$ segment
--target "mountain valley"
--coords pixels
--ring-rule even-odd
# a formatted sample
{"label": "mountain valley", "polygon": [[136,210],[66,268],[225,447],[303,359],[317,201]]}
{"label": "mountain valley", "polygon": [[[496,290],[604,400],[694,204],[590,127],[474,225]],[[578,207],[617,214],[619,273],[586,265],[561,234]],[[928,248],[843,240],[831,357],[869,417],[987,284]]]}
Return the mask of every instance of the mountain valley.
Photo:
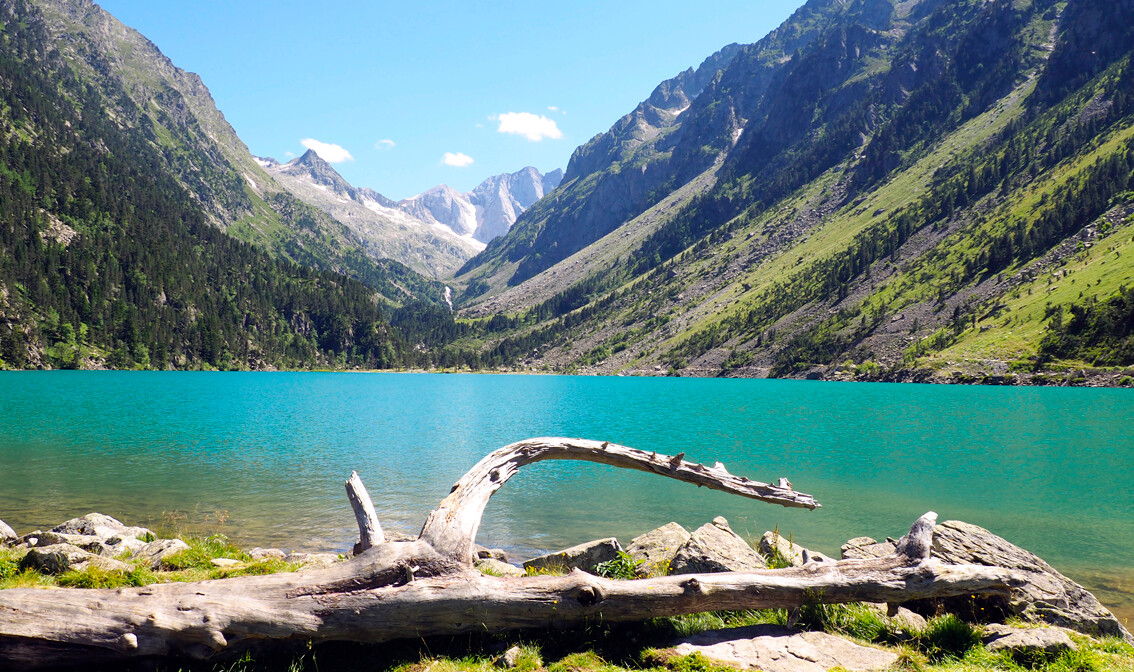
{"label": "mountain valley", "polygon": [[[778,28],[754,44],[731,44],[655,88],[633,111],[574,151],[566,170],[543,175],[533,167],[489,178],[468,193],[442,185],[400,202],[350,184],[313,150],[287,163],[252,156],[216,107],[200,78],[175,68],[154,45],[86,0],[4,1],[9,16],[42,16],[44,49],[66,67],[49,66],[66,100],[73,84],[108,101],[107,120],[154,170],[177,184],[203,222],[284,262],[351,277],[369,287],[397,346],[385,360],[411,366],[639,375],[763,376],[949,382],[1130,384],[1134,355],[1134,200],[1130,185],[1134,166],[1134,3],[1090,0],[809,0]],[[14,307],[14,289],[33,280],[2,277],[6,309],[0,326],[6,367],[62,365],[43,353],[93,326],[81,312],[62,311],[32,345],[20,344],[47,319],[42,292]],[[87,218],[58,204],[23,224],[43,241],[43,255],[60,255],[91,230]],[[48,137],[12,103],[2,115],[9,155]],[[47,204],[52,186],[5,158],[4,185]],[[72,278],[44,270],[34,281],[82,293]],[[69,365],[139,365],[137,358],[68,359]],[[75,140],[51,136],[60,162],[77,152]],[[230,356],[231,366],[259,368],[264,363]],[[41,67],[35,59],[15,58],[9,68]],[[12,229],[9,254],[29,239]],[[231,333],[217,347],[243,352]],[[193,357],[161,365],[193,367]]]}

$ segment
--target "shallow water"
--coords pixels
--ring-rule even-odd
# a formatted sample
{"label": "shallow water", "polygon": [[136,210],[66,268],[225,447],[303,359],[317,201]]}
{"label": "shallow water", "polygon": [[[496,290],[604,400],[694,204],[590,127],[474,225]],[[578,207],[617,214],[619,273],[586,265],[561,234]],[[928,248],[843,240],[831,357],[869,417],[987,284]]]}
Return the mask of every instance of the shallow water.
{"label": "shallow water", "polygon": [[768,482],[786,475],[798,490],[814,494],[824,508],[811,512],[755,502],[648,475],[583,463],[550,462],[528,467],[508,483],[489,504],[478,541],[522,553],[557,548],[602,536],[629,537],[674,519],[691,528],[723,514],[740,534],[755,537],[775,527],[804,545],[832,555],[850,536],[899,537],[926,510],[983,526],[1036,553],[1092,589],[1120,616],[1134,616],[1134,438],[1134,396],[1127,390],[932,386],[749,380],[404,374],[86,372],[13,372],[0,374],[0,517],[22,533],[95,510],[138,524],[223,532],[246,544],[298,549],[345,550],[358,534],[341,484],[354,468],[363,476],[384,525],[412,534],[460,476],[488,451],[523,438],[548,435],[594,438],[705,462],[723,461],[732,473]]}

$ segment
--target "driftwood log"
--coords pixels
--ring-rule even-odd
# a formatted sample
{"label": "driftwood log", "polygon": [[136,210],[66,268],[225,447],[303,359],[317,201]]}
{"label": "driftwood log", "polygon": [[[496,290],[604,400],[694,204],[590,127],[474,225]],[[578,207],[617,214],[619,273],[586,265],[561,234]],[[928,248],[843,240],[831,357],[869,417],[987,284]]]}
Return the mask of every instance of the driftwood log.
{"label": "driftwood log", "polygon": [[566,576],[495,577],[482,574],[473,566],[473,547],[481,516],[490,496],[525,464],[548,459],[584,460],[645,471],[768,502],[812,509],[819,505],[810,495],[729,474],[719,463],[711,467],[613,444],[574,439],[542,438],[519,442],[490,453],[466,474],[428,518],[418,540],[385,542],[360,480],[348,486],[365,543],[373,546],[346,562],[311,571],[133,588],[97,590],[64,589],[54,590],[12,589],[0,591],[0,670],[130,661],[153,656],[180,656],[198,659],[223,658],[260,643],[284,640],[378,642],[425,636],[535,628],[597,620],[626,621],[723,609],[796,608],[808,602],[841,603],[857,601],[897,603],[920,598],[976,594],[1006,594],[1019,579],[1000,567],[944,565],[927,554],[936,513],[919,518],[892,557],[812,563],[800,567],[752,572],[686,575],[628,581],[608,580],[577,570]]}

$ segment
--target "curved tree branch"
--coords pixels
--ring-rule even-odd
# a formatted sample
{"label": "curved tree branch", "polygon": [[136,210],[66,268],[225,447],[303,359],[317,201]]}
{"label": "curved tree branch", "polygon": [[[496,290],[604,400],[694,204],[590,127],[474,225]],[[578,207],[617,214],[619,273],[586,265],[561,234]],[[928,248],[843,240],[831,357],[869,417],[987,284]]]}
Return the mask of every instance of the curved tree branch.
{"label": "curved tree branch", "polygon": [[429,516],[420,537],[440,552],[471,562],[474,543],[484,510],[491,496],[523,466],[545,460],[580,460],[649,472],[706,487],[788,507],[815,509],[821,507],[811,495],[796,492],[788,485],[775,486],[732,475],[719,461],[712,467],[683,461],[684,452],[672,457],[609,443],[581,439],[541,437],[518,442],[497,450],[485,457],[454,485],[450,493]]}

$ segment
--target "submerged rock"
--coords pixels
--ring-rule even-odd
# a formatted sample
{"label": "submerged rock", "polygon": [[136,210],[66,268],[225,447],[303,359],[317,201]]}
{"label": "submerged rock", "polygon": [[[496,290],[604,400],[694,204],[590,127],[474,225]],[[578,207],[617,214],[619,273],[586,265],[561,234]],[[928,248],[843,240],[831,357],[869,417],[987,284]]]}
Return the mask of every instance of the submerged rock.
{"label": "submerged rock", "polygon": [[837,636],[822,632],[803,632],[782,626],[769,624],[704,632],[685,639],[668,650],[681,656],[697,653],[732,666],[769,672],[826,672],[833,668],[856,672],[865,672],[890,669],[898,660],[898,654],[857,644]]}
{"label": "submerged rock", "polygon": [[638,563],[636,572],[641,576],[664,575],[668,573],[674,557],[679,549],[690,539],[691,535],[684,527],[674,521],[632,539],[625,551]]}
{"label": "submerged rock", "polygon": [[622,548],[616,538],[611,538],[591,541],[525,561],[522,566],[526,569],[546,569],[550,570],[561,569],[567,570],[576,568],[593,573],[598,564],[615,559]]}
{"label": "submerged rock", "polygon": [[754,550],[738,535],[730,528],[726,519],[718,516],[712,523],[705,524],[692,533],[689,540],[677,551],[671,563],[671,574],[683,574],[707,572],[751,571],[766,568],[766,564],[762,556]]}

